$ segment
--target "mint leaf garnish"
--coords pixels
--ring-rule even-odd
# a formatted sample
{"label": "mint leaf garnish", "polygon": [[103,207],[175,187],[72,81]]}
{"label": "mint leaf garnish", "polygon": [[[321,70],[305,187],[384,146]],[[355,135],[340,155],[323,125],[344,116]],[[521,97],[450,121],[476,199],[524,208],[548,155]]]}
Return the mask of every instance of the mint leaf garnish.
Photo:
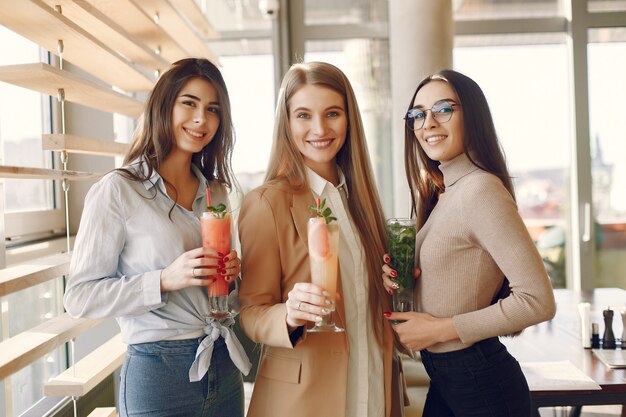
{"label": "mint leaf garnish", "polygon": [[207,207],[207,211],[213,215],[213,217],[219,218],[220,219],[224,218],[227,213],[226,210],[226,206],[222,203],[221,203],[216,206],[209,206]]}
{"label": "mint leaf garnish", "polygon": [[307,207],[312,210],[317,217],[325,218],[325,223],[328,224],[333,221],[335,221],[338,219],[336,217],[332,216],[332,212],[330,208],[326,206],[326,199],[320,200],[319,197],[316,201],[316,205],[311,205]]}

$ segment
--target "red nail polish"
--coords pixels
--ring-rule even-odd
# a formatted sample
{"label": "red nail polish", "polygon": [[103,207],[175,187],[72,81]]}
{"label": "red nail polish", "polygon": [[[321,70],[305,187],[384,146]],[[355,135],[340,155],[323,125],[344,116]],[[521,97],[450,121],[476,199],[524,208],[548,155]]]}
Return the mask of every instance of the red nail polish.
{"label": "red nail polish", "polygon": [[393,277],[397,277],[397,272],[395,270],[391,270],[390,273],[391,276]]}
{"label": "red nail polish", "polygon": [[218,266],[221,268],[224,268],[225,267],[225,263],[223,261],[219,260],[218,262]]}
{"label": "red nail polish", "polygon": [[224,254],[220,252],[218,252],[218,256],[223,257],[224,257]]}
{"label": "red nail polish", "polygon": [[393,295],[393,291],[389,289],[387,291],[389,295]]}
{"label": "red nail polish", "polygon": [[391,260],[389,256],[385,255],[384,257],[384,261],[385,263],[389,263],[390,261]]}
{"label": "red nail polish", "polygon": [[226,270],[222,268],[217,271],[221,274],[225,274],[226,272]]}
{"label": "red nail polish", "polygon": [[390,317],[392,313],[390,312],[383,312],[383,315],[386,317]]}
{"label": "red nail polish", "polygon": [[229,261],[228,257],[223,257],[222,262],[228,262]]}

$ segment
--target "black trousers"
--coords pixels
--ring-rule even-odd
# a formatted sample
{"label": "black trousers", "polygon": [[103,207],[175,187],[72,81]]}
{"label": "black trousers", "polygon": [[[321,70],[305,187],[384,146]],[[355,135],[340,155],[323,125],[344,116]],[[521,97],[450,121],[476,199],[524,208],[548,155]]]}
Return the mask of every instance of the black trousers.
{"label": "black trousers", "polygon": [[423,414],[424,417],[531,417],[531,400],[527,382],[518,363],[497,338],[490,338],[477,343],[468,348],[457,351],[441,353],[434,353],[424,350],[420,351],[424,366],[431,379]]}

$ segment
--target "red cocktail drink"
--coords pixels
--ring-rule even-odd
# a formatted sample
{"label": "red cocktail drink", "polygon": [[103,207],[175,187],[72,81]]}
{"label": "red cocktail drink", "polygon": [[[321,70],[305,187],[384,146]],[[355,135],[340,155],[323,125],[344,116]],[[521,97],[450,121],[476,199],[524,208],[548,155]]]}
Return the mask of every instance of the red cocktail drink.
{"label": "red cocktail drink", "polygon": [[[201,219],[202,239],[203,247],[213,249],[225,256],[231,252],[230,243],[231,219],[230,214],[224,214],[220,217],[210,212],[205,212]],[[229,284],[223,275],[217,274],[208,277],[216,280],[208,286],[208,294],[211,307],[211,313],[221,315],[228,314],[227,298],[229,290]],[[224,299],[219,299],[224,296]]]}

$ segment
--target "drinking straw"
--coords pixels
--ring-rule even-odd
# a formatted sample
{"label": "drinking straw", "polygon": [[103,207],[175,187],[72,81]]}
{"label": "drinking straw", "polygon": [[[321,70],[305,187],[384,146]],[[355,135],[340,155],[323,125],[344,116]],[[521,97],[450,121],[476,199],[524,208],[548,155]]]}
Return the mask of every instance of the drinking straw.
{"label": "drinking straw", "polygon": [[209,186],[207,185],[205,189],[206,201],[207,209],[210,205],[211,207],[211,192]]}

